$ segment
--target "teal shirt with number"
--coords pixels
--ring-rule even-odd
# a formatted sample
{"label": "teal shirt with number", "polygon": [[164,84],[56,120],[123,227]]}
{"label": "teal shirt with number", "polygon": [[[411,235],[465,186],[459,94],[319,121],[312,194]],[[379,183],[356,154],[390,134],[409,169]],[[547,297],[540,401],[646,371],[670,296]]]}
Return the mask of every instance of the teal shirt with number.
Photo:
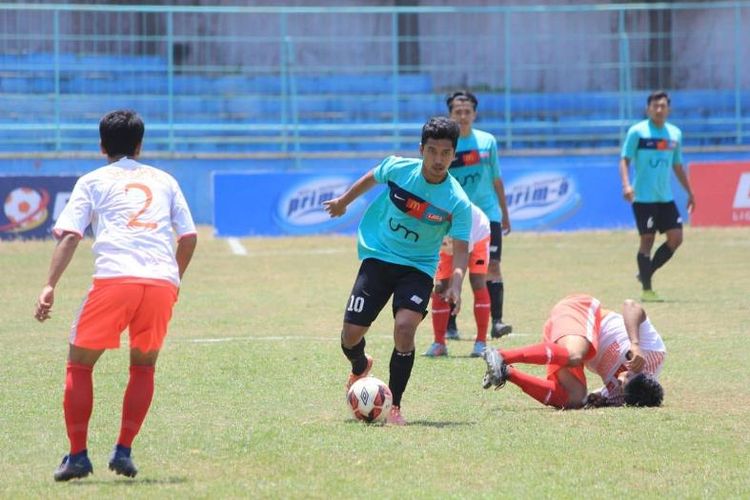
{"label": "teal shirt with number", "polygon": [[634,201],[643,203],[662,202],[674,201],[670,179],[670,173],[676,164],[682,165],[683,161],[681,149],[682,145],[682,130],[667,122],[663,127],[658,127],[648,118],[636,124],[629,129],[622,147],[621,157],[629,160],[633,168],[633,179]]}
{"label": "teal shirt with number", "polygon": [[443,238],[446,234],[456,239],[469,241],[472,219],[470,202],[456,180],[449,175],[439,184],[430,184],[422,174],[422,160],[390,156],[373,170],[375,181],[386,185],[386,189],[373,201],[364,214],[358,229],[358,253],[360,259],[373,258],[392,263],[414,267],[430,276],[434,276],[438,262],[438,256]]}
{"label": "teal shirt with number", "polygon": [[478,206],[488,217],[492,222],[501,222],[502,216],[494,186],[495,180],[500,178],[501,174],[498,159],[496,138],[492,135],[479,129],[473,129],[471,134],[465,137],[460,137],[456,149],[456,156],[450,167],[449,172],[461,185],[472,203]]}

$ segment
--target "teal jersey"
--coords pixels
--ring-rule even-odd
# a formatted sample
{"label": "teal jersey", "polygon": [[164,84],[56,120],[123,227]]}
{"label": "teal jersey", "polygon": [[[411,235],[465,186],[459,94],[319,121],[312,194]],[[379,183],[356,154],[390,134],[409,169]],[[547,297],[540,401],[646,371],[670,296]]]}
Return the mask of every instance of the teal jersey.
{"label": "teal jersey", "polygon": [[386,189],[375,199],[365,212],[358,229],[358,253],[360,259],[373,258],[392,263],[413,267],[433,277],[438,263],[438,256],[443,237],[447,234],[456,239],[469,241],[472,221],[470,202],[458,183],[449,175],[440,184],[430,184],[422,174],[422,160],[390,156],[373,170],[375,180],[386,185]]}
{"label": "teal jersey", "polygon": [[633,178],[634,201],[647,203],[656,202],[668,202],[674,200],[670,179],[670,173],[674,165],[683,163],[681,148],[682,144],[682,131],[668,122],[662,127],[656,127],[651,120],[646,119],[636,124],[629,129],[622,147],[621,158],[627,158],[631,163],[634,171]]}
{"label": "teal jersey", "polygon": [[491,134],[474,128],[469,136],[459,138],[456,150],[456,157],[452,163],[449,170],[463,188],[472,203],[478,206],[488,217],[492,222],[500,222],[502,217],[494,187],[494,181],[501,176],[498,160],[496,139]]}

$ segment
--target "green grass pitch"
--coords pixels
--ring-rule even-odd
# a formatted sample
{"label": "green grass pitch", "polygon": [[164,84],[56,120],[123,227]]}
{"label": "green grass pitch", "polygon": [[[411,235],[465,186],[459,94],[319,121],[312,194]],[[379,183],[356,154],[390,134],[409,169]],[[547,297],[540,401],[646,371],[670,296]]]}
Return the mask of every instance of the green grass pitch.
{"label": "green grass pitch", "polygon": [[[433,360],[418,357],[402,404],[408,427],[368,426],[353,421],[345,404],[343,387],[349,369],[338,342],[343,310],[358,266],[354,237],[318,237],[241,240],[249,255],[234,255],[226,241],[212,238],[209,228],[202,228],[197,253],[185,279],[169,335],[158,364],[154,402],[133,452],[141,472],[133,481],[106,471],[106,460],[118,432],[122,394],[127,378],[127,350],[106,352],[95,369],[95,406],[90,428],[89,450],[96,474],[78,482],[54,484],[51,474],[67,448],[61,403],[68,326],[89,285],[92,266],[89,241],[84,241],[57,289],[53,318],[43,325],[33,319],[33,305],[46,277],[53,242],[0,242],[2,320],[0,324],[0,498],[101,498],[105,496],[148,498],[312,498],[581,497],[600,498],[645,497],[744,497],[750,490],[750,350],[750,230],[686,228],[683,246],[654,279],[654,287],[668,301],[645,306],[669,351],[662,378],[666,394],[663,408],[559,411],[541,406],[510,384],[500,391],[482,391],[483,361],[466,357],[473,346],[470,340],[449,343],[450,358]],[[518,334],[500,341],[509,347],[538,341],[548,309],[561,297],[576,290],[594,294],[611,308],[639,295],[635,259],[638,238],[633,230],[568,233],[513,233],[504,240],[503,272],[506,285],[505,318]],[[373,374],[387,381],[392,323],[388,307],[368,333],[368,350],[375,358]],[[472,329],[471,292],[465,285],[465,309],[458,321],[466,339]],[[418,329],[417,350],[422,353],[432,340],[429,318]]]}

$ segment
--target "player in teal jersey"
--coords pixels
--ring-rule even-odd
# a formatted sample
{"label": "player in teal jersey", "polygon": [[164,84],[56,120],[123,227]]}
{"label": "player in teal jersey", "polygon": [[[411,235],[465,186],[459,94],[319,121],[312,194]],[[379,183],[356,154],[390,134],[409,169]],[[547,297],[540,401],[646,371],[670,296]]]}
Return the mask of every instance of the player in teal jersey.
{"label": "player in teal jersey", "polygon": [[[462,89],[451,94],[446,101],[450,115],[459,125],[461,132],[458,142],[456,157],[452,163],[449,172],[459,181],[472,203],[478,206],[489,218],[491,227],[490,260],[486,282],[471,281],[472,289],[477,290],[484,285],[488,288],[491,304],[492,327],[490,331],[493,338],[498,338],[511,332],[512,326],[503,322],[504,285],[500,265],[502,253],[502,237],[510,233],[511,225],[506,202],[504,186],[498,161],[496,139],[490,134],[473,127],[477,114],[478,101],[475,95]],[[448,338],[458,338],[454,315],[449,323]]]}
{"label": "player in teal jersey", "polygon": [[402,397],[410,377],[414,361],[416,328],[426,315],[443,236],[450,235],[453,239],[454,269],[450,285],[444,293],[445,299],[455,305],[456,312],[460,309],[461,289],[468,262],[468,245],[472,220],[470,202],[457,181],[447,173],[454,156],[460,129],[455,122],[445,117],[434,117],[423,126],[420,148],[422,159],[403,158],[391,156],[359,179],[341,196],[323,203],[332,218],[343,215],[350,203],[377,184],[385,184],[386,188],[366,210],[358,229],[358,254],[362,262],[346,308],[341,335],[341,348],[353,367],[346,388],[370,373],[373,361],[365,352],[365,334],[391,296],[394,319],[394,349],[391,356],[389,386],[393,395],[393,406],[387,422],[396,425],[406,424],[400,411]]}
{"label": "player in teal jersey", "polygon": [[[670,98],[665,91],[655,91],[648,96],[646,112],[649,118],[634,125],[629,129],[623,144],[619,168],[624,198],[632,204],[640,239],[640,246],[637,254],[638,276],[643,288],[642,301],[657,301],[661,300],[652,288],[652,274],[670,259],[683,240],[682,219],[675,203],[670,184],[670,170],[674,173],[688,195],[687,208],[689,214],[695,206],[694,196],[683,168],[682,149],[682,131],[667,121],[670,110]],[[652,260],[651,255],[657,230],[666,234],[666,241],[656,251]],[[632,161],[634,167],[633,184],[629,181],[629,167]]]}

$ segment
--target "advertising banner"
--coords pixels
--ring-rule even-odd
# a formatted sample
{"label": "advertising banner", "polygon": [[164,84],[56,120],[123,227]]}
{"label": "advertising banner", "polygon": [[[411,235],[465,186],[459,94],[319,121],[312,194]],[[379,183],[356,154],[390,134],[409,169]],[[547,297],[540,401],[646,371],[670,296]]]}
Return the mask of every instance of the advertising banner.
{"label": "advertising banner", "polygon": [[[340,170],[286,172],[213,172],[214,224],[216,236],[293,235],[324,233],[354,233],[364,210],[370,202],[384,187],[378,186],[349,206],[346,214],[342,218],[331,219],[323,207],[322,203],[341,194],[365,172],[360,171],[344,173]],[[611,161],[601,165],[571,166],[549,160],[549,165],[540,164],[537,160],[534,170],[506,161],[503,167],[503,176],[507,201],[513,230],[560,230],[634,228],[632,210],[629,204],[623,200],[616,166]]]}
{"label": "advertising banner", "polygon": [[78,176],[0,176],[0,198],[4,202],[3,211],[0,217],[0,240],[16,239],[50,238],[53,225],[69,198]]}
{"label": "advertising banner", "polygon": [[689,177],[696,201],[696,206],[691,218],[692,225],[699,226],[750,226],[750,162],[691,162],[689,168]]}

